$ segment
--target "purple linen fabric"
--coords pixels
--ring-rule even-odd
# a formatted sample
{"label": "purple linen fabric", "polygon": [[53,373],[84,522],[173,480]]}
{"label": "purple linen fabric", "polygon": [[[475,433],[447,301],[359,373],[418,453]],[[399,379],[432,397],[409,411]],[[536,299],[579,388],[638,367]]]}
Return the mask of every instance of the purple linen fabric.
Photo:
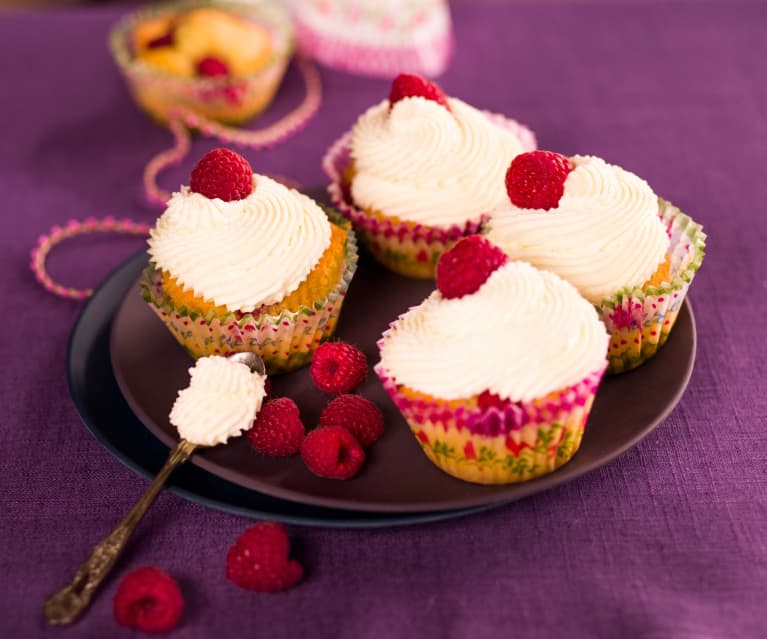
{"label": "purple linen fabric", "polygon": [[[437,524],[372,531],[338,530],[289,526],[309,575],[301,586],[277,595],[257,595],[237,589],[224,579],[225,550],[252,521],[208,509],[165,492],[149,512],[128,551],[84,618],[73,629],[47,629],[40,609],[44,597],[65,582],[95,544],[142,493],[146,484],[101,447],[82,425],[69,398],[65,377],[65,342],[82,304],[55,298],[38,287],[28,269],[28,252],[40,233],[73,217],[116,215],[151,222],[156,214],[143,200],[139,176],[149,156],[169,145],[169,135],[135,109],[104,45],[107,29],[125,9],[111,7],[0,15],[0,77],[3,81],[0,167],[3,330],[0,438],[0,636],[134,637],[112,620],[111,600],[121,575],[140,565],[155,564],[179,578],[188,608],[175,637],[239,636],[360,638],[437,637],[487,639],[501,637],[759,638],[767,634],[767,418],[765,318],[767,314],[767,226],[765,219],[767,148],[767,9],[763,3],[691,2],[465,2],[454,5],[458,55],[441,81],[446,90],[481,107],[512,115],[536,130],[542,148],[600,155],[643,176],[661,194],[703,223],[709,235],[708,256],[691,292],[698,320],[699,350],[690,386],[676,409],[651,436],[611,464],[563,487],[484,514]],[[319,157],[364,108],[386,96],[387,83],[323,70],[326,98],[319,116],[302,133],[274,150],[246,153],[256,170],[290,176],[309,187],[323,183]],[[140,240],[91,238],[70,243],[55,254],[50,267],[60,279],[74,285],[91,285],[142,244]],[[265,123],[299,101],[301,81],[292,69]],[[162,178],[169,189],[186,179],[192,160]],[[194,140],[193,158],[214,146],[213,141]]]}

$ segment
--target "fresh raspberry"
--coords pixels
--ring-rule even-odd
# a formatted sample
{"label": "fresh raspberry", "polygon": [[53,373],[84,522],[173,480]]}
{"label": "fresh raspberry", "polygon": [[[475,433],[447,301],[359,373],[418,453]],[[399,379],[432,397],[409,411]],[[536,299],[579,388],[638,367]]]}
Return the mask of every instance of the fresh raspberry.
{"label": "fresh raspberry", "polygon": [[400,74],[394,80],[391,87],[389,98],[390,106],[403,99],[409,97],[421,97],[436,102],[450,111],[446,95],[438,85],[418,75],[410,74]]}
{"label": "fresh raspberry", "polygon": [[146,45],[148,49],[152,49],[157,48],[168,46],[173,46],[174,42],[174,36],[172,31],[168,31],[168,32],[149,41]]}
{"label": "fresh raspberry", "polygon": [[515,157],[507,171],[505,180],[507,193],[512,203],[516,206],[523,208],[548,210],[557,207],[564,191],[564,183],[568,174],[574,169],[568,158],[556,153],[538,150],[520,154]]}
{"label": "fresh raspberry", "polygon": [[362,446],[368,446],[374,443],[383,433],[384,421],[381,411],[373,402],[359,395],[343,394],[330,401],[321,414],[319,420],[319,427],[334,426],[342,426],[351,432]]}
{"label": "fresh raspberry", "polygon": [[449,250],[442,254],[438,262],[436,272],[436,279],[437,287],[444,297],[448,299],[457,298],[473,293],[479,289],[493,272],[507,262],[507,257],[503,251],[480,235],[472,235],[461,239]]}
{"label": "fresh raspberry", "polygon": [[199,193],[211,199],[216,198],[226,201],[231,201],[246,198],[253,190],[253,173],[251,167],[246,159],[233,151],[223,148],[217,148],[204,155],[192,170],[190,183],[190,187],[193,192]]}
{"label": "fresh raspberry", "polygon": [[336,341],[324,343],[316,349],[310,368],[310,375],[316,386],[325,393],[332,394],[346,393],[357,387],[365,380],[368,370],[366,357],[359,349],[345,342]]}
{"label": "fresh raspberry", "polygon": [[155,567],[145,566],[132,571],[125,576],[120,583],[113,600],[113,614],[118,624],[148,633],[169,631],[177,626],[182,616],[184,604],[181,592],[175,580],[163,571]]}
{"label": "fresh raspberry", "polygon": [[284,397],[266,402],[257,415],[252,427],[246,433],[248,439],[255,450],[263,454],[275,457],[289,456],[298,452],[304,437],[305,429],[300,417],[299,409],[292,399]]}
{"label": "fresh raspberry", "polygon": [[255,525],[247,529],[228,550],[226,561],[226,577],[240,588],[261,592],[274,592],[289,588],[296,584],[303,575],[303,567],[298,561],[289,559],[289,541],[283,525],[273,522],[263,522]]}
{"label": "fresh raspberry", "polygon": [[301,448],[301,457],[311,472],[321,477],[333,479],[348,479],[357,474],[365,459],[365,454],[360,444],[352,433],[342,426],[330,425],[312,431],[305,438]]}
{"label": "fresh raspberry", "polygon": [[217,76],[224,76],[229,75],[229,69],[225,62],[216,57],[206,57],[199,61],[196,66],[197,74],[200,76],[212,77]]}
{"label": "fresh raspberry", "polygon": [[491,392],[486,390],[479,395],[477,399],[477,403],[479,408],[484,411],[494,407],[500,409],[504,409],[510,402]]}

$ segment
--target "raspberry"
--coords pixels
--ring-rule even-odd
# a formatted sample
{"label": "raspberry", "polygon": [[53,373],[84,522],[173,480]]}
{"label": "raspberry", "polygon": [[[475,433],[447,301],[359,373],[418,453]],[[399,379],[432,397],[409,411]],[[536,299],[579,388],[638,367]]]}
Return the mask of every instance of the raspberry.
{"label": "raspberry", "polygon": [[343,394],[330,401],[321,414],[319,420],[319,427],[334,426],[342,426],[352,433],[362,446],[368,446],[374,443],[383,433],[384,421],[381,411],[373,402],[359,395]]}
{"label": "raspberry", "polygon": [[539,150],[521,154],[515,157],[507,171],[505,180],[507,193],[512,203],[516,206],[524,208],[549,210],[558,206],[564,191],[564,183],[568,174],[574,169],[568,158],[556,153]]}
{"label": "raspberry", "polygon": [[226,201],[243,199],[251,193],[253,188],[253,172],[247,160],[238,154],[228,149],[220,148],[211,151],[204,155],[192,170],[190,184],[190,189],[211,199],[216,198]]}
{"label": "raspberry", "polygon": [[300,419],[299,409],[293,400],[286,398],[279,398],[267,402],[263,405],[256,418],[253,425],[246,435],[254,449],[261,453],[276,457],[290,456],[298,452],[304,437],[305,429]]}
{"label": "raspberry", "polygon": [[151,40],[147,44],[147,48],[151,49],[174,45],[174,36],[172,31],[168,31],[168,32]]}
{"label": "raspberry", "polygon": [[330,425],[312,431],[305,438],[301,448],[301,457],[311,472],[321,477],[333,479],[348,479],[357,474],[365,459],[365,454],[360,444],[351,432],[342,426]]}
{"label": "raspberry", "polygon": [[247,529],[228,550],[226,560],[226,577],[240,588],[261,592],[274,592],[288,588],[296,584],[303,575],[303,566],[295,560],[289,559],[289,542],[283,525],[273,522],[263,522],[255,525]]}
{"label": "raspberry", "polygon": [[501,397],[489,391],[484,391],[477,397],[477,404],[480,409],[484,411],[494,407],[500,409],[504,409],[510,402],[501,398]]}
{"label": "raspberry", "polygon": [[436,279],[437,287],[444,297],[448,299],[457,298],[473,293],[478,290],[495,270],[507,262],[507,258],[504,252],[480,235],[472,235],[461,239],[449,250],[442,254],[438,262],[436,272]]}
{"label": "raspberry", "polygon": [[145,566],[132,571],[125,576],[120,583],[113,600],[113,613],[117,624],[149,633],[169,631],[177,626],[182,616],[184,604],[181,592],[175,580],[163,571],[155,567]]}
{"label": "raspberry", "polygon": [[400,74],[394,80],[391,87],[389,98],[390,106],[407,97],[421,97],[436,102],[441,105],[450,110],[445,93],[442,90],[437,84],[431,82],[420,76],[411,74]]}
{"label": "raspberry", "polygon": [[197,74],[200,76],[214,77],[215,76],[224,76],[229,75],[229,67],[221,60],[214,57],[206,57],[199,61],[196,66]]}
{"label": "raspberry", "polygon": [[361,351],[347,343],[338,341],[325,343],[316,349],[310,368],[310,375],[315,384],[319,389],[328,394],[347,393],[361,384],[367,376],[367,358]]}

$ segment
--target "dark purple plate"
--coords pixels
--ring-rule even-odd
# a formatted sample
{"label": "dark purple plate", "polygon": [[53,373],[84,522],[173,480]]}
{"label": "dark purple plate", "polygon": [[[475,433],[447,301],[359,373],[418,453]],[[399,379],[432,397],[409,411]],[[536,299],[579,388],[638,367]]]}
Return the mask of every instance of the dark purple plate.
{"label": "dark purple plate", "polygon": [[[407,425],[373,373],[358,391],[378,404],[384,412],[386,427],[383,437],[368,450],[368,460],[359,475],[348,481],[322,479],[313,475],[297,456],[286,459],[267,458],[254,452],[244,437],[194,455],[191,461],[207,471],[247,489],[301,504],[361,512],[394,513],[423,513],[492,505],[512,501],[566,482],[604,464],[637,443],[662,422],[681,397],[693,368],[696,338],[695,325],[690,305],[685,303],[668,342],[656,357],[635,371],[605,380],[600,387],[580,450],[570,462],[553,473],[525,483],[497,486],[482,486],[460,481],[440,471],[425,457]],[[124,397],[139,420],[166,445],[172,446],[178,438],[167,417],[178,391],[188,384],[188,368],[194,363],[141,298],[137,285],[131,285],[114,316],[111,334],[111,357],[114,374]],[[359,346],[373,363],[377,361],[376,341],[394,317],[420,301],[433,289],[433,282],[413,280],[393,275],[364,254],[345,301],[336,336]],[[272,379],[274,395],[292,397],[299,405],[304,423],[312,428],[329,398],[314,388],[307,368]]]}

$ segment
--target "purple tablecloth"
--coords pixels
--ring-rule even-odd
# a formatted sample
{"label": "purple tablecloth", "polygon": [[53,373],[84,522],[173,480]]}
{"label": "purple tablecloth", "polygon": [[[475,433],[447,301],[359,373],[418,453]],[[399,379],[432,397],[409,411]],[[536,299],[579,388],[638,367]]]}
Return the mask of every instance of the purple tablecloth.
{"label": "purple tablecloth", "polygon": [[[37,285],[28,269],[28,252],[41,232],[70,218],[111,214],[151,222],[157,213],[144,202],[139,177],[149,155],[168,146],[170,136],[135,109],[106,50],[105,31],[123,11],[118,8],[92,8],[0,16],[0,75],[3,85],[0,165],[3,331],[0,437],[2,441],[0,543],[0,634],[4,636],[130,637],[112,619],[111,602],[120,576],[139,565],[156,564],[180,579],[188,609],[175,636],[362,637],[624,637],[663,638],[764,637],[767,633],[767,394],[765,388],[767,293],[767,226],[765,219],[767,148],[767,10],[760,3],[531,2],[467,2],[455,5],[458,55],[442,82],[446,90],[481,107],[511,114],[537,130],[541,148],[600,155],[645,177],[656,191],[702,222],[709,234],[708,256],[692,288],[699,338],[696,366],[686,393],[669,418],[647,439],[609,465],[560,488],[484,514],[436,524],[368,531],[289,526],[309,574],[301,586],[277,595],[258,595],[234,588],[223,575],[225,550],[251,521],[211,510],[169,493],[162,494],[141,525],[136,539],[84,618],[71,629],[47,629],[40,608],[45,596],[68,580],[89,551],[147,486],[98,444],[81,423],[67,393],[65,343],[82,304],[53,297]],[[363,109],[387,94],[387,83],[323,71],[326,98],[320,114],[304,132],[272,151],[246,153],[257,171],[288,175],[309,186],[323,183],[319,160],[325,148]],[[142,245],[138,239],[88,239],[60,248],[50,263],[59,278],[75,285],[92,284]],[[283,112],[299,100],[301,82],[292,70],[271,112]],[[185,179],[190,163],[164,176],[171,189]],[[192,144],[195,158],[215,144],[199,138]]]}

